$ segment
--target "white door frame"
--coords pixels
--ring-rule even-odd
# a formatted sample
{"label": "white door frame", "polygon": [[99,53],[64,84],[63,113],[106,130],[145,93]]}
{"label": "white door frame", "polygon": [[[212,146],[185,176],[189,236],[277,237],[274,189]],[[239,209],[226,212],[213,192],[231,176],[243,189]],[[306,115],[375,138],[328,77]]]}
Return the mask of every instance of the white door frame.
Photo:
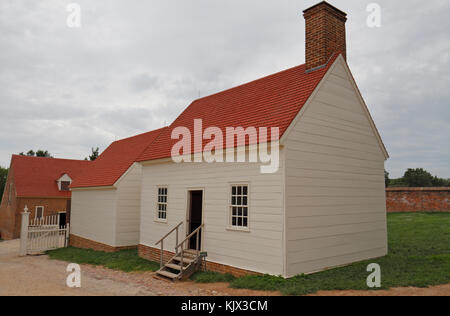
{"label": "white door frame", "polygon": [[[202,220],[201,224],[204,224],[205,218],[205,188],[203,187],[190,187],[186,189],[187,195],[186,215],[185,218],[186,236],[188,236],[190,229],[190,218],[191,196],[191,192],[196,191],[202,191]],[[204,227],[203,230],[201,234],[200,247],[200,251],[202,251],[204,246]]]}

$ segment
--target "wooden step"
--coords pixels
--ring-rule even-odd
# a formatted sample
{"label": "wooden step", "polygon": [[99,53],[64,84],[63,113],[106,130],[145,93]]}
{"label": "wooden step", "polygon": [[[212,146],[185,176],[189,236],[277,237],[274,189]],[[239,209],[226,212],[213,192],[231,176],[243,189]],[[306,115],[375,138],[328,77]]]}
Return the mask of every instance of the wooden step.
{"label": "wooden step", "polygon": [[195,250],[190,249],[186,249],[185,251],[184,249],[184,252],[192,255],[196,257],[197,257],[197,251]]}
{"label": "wooden step", "polygon": [[171,279],[174,280],[178,278],[178,275],[167,271],[162,270],[158,270],[160,271],[157,271],[157,275],[158,274]]}
{"label": "wooden step", "polygon": [[[183,257],[183,264],[185,263],[189,263],[189,264],[195,261],[195,258],[190,259],[192,258]],[[178,257],[174,257],[173,260],[175,260],[179,262],[181,262],[181,256],[176,256]]]}
{"label": "wooden step", "polygon": [[165,265],[165,267],[172,269],[181,271],[181,267],[180,265],[168,263],[168,264]]}

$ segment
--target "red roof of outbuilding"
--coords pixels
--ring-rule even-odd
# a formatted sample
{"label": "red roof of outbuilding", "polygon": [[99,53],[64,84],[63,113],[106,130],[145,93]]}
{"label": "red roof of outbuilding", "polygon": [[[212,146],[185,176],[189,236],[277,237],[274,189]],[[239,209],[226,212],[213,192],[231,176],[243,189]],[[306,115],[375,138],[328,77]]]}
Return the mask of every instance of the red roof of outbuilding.
{"label": "red roof of outbuilding", "polygon": [[13,170],[15,185],[15,189],[18,197],[71,197],[71,191],[59,191],[57,182],[64,174],[68,174],[72,180],[76,179],[80,174],[84,168],[88,166],[91,162],[82,160],[74,160],[50,158],[32,157],[26,156],[12,155],[11,168]]}
{"label": "red roof of outbuilding", "polygon": [[[156,139],[154,143],[150,146],[138,157],[137,161],[145,161],[170,157],[172,147],[179,141],[171,139],[172,131],[177,127],[187,127],[194,136],[194,119],[203,119],[203,129],[210,127],[219,127],[225,136],[226,127],[256,127],[279,127],[280,138],[294,119],[324,76],[339,55],[335,54],[326,66],[311,72],[305,72],[305,65],[298,66],[237,87],[196,100]],[[204,141],[203,146],[207,144],[210,140]]]}
{"label": "red roof of outbuilding", "polygon": [[167,127],[117,141],[113,142],[89,167],[84,170],[80,177],[79,177],[72,183],[71,187],[74,188],[112,186],[129,168],[136,160],[137,158]]}

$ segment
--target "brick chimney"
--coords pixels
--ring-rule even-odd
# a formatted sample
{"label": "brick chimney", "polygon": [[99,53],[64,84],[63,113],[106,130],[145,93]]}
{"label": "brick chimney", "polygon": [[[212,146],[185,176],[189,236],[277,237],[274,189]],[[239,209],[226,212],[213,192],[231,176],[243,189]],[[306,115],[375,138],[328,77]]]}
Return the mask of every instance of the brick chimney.
{"label": "brick chimney", "polygon": [[306,24],[306,50],[305,54],[306,60],[306,71],[312,71],[316,68],[325,65],[335,52],[341,52],[346,60],[346,38],[345,23],[347,19],[347,14],[331,5],[325,1],[323,1],[303,11]]}

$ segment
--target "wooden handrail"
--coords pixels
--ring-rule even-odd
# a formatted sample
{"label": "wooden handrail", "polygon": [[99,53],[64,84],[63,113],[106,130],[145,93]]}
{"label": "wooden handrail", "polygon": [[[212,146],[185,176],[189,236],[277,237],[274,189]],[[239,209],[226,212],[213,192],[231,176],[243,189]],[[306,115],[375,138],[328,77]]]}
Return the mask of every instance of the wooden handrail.
{"label": "wooden handrail", "polygon": [[205,224],[201,224],[198,228],[188,235],[181,243],[177,244],[176,248],[176,252],[178,255],[178,249],[181,248],[180,255],[180,265],[181,269],[180,274],[180,278],[182,278],[184,271],[184,243],[189,240],[191,240],[189,239],[195,235],[196,235],[196,248],[197,256],[199,256],[200,251],[199,246],[200,232],[203,228]]}
{"label": "wooden handrail", "polygon": [[157,242],[154,244],[156,245],[160,243],[165,239],[178,228],[183,224],[183,221],[181,222],[169,232]]}
{"label": "wooden handrail", "polygon": [[[169,232],[154,245],[161,244],[160,255],[160,267],[162,268],[164,264],[164,240],[175,231],[176,231],[176,244],[178,244],[178,237],[179,233],[178,231],[179,227],[183,224],[183,221],[182,221]],[[176,246],[175,250],[177,253],[177,249],[178,249]]]}
{"label": "wooden handrail", "polygon": [[186,237],[183,241],[178,244],[176,248],[178,248],[183,245],[184,241],[185,242],[196,234],[200,230],[204,227],[204,224],[201,224],[199,227]]}

